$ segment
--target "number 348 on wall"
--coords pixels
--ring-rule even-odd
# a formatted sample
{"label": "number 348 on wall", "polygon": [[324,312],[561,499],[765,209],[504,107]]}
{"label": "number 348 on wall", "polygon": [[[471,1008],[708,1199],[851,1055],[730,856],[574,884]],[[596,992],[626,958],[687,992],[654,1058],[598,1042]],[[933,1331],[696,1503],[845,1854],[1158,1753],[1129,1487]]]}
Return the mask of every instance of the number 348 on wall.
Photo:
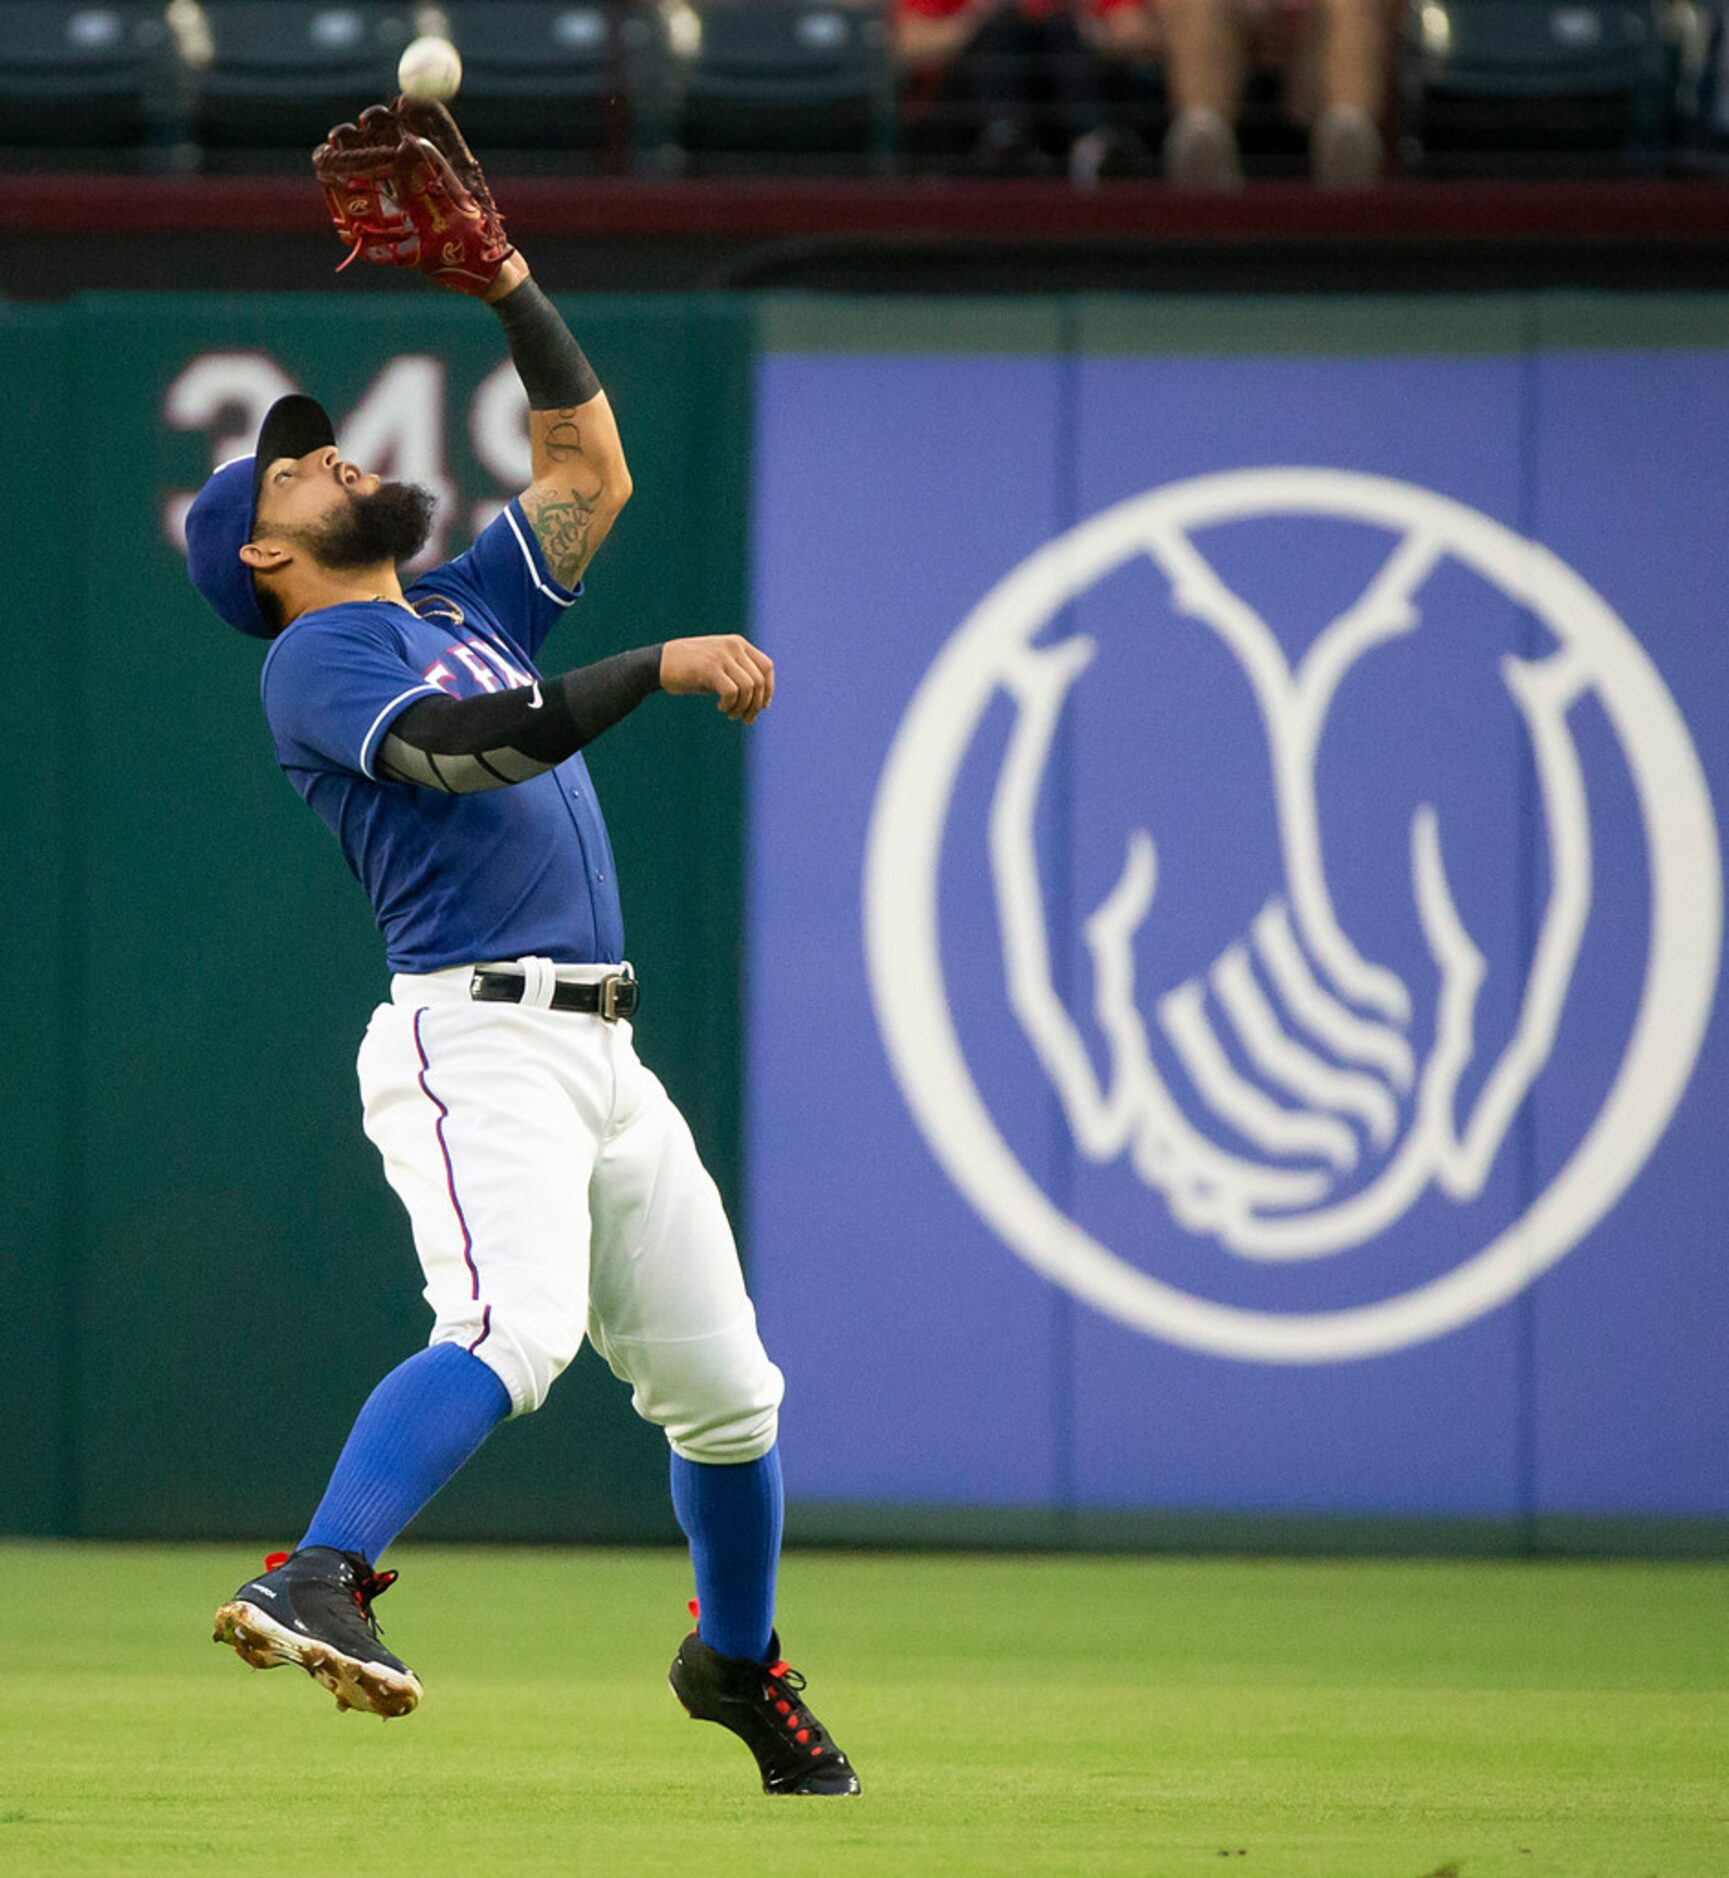
{"label": "number 348 on wall", "polygon": [[[348,412],[334,411],[343,454],[368,470],[428,487],[438,498],[438,521],[416,566],[432,566],[448,557],[447,537],[453,521],[465,521],[469,535],[478,534],[531,475],[526,399],[508,360],[481,381],[469,405],[468,426],[475,456],[492,483],[486,490],[460,489],[450,467],[446,433],[447,389],[444,363],[430,354],[411,353],[389,358]],[[160,418],[167,429],[205,434],[209,447],[208,469],[250,451],[267,409],[277,398],[302,388],[270,354],[257,349],[229,349],[199,353],[173,378],[164,397]],[[160,509],[166,539],[183,552],[185,517],[195,489],[165,490]]]}

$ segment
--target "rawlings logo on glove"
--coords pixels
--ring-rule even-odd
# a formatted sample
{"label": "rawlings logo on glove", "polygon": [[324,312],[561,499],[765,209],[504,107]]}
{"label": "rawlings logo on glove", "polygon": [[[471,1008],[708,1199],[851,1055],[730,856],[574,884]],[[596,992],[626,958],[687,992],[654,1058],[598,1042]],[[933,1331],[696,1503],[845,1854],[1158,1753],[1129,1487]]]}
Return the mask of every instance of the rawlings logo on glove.
{"label": "rawlings logo on glove", "polygon": [[355,124],[336,125],[311,158],[338,234],[351,251],[341,268],[358,256],[376,264],[416,268],[448,288],[475,296],[485,295],[514,251],[481,169],[448,111],[442,105],[399,97],[394,104],[370,107]]}

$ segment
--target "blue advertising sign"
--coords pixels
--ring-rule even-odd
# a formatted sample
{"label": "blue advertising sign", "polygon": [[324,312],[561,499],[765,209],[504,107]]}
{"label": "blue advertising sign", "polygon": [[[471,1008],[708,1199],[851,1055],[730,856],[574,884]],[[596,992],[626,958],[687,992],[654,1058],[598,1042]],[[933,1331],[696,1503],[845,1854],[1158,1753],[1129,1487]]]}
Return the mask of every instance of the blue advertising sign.
{"label": "blue advertising sign", "polygon": [[1729,1198],[1718,1134],[1729,1068],[1714,1010],[1721,974],[1720,721],[1729,702],[1720,513],[1729,497],[1729,354],[1700,351],[1149,355],[1052,348],[1015,353],[779,352],[759,367],[755,630],[779,661],[784,693],[753,746],[752,978],[750,1182],[754,1289],[791,1387],[784,1444],[792,1493],[808,1500],[1459,1515],[1728,1511],[1726,1269],[1713,1225]]}

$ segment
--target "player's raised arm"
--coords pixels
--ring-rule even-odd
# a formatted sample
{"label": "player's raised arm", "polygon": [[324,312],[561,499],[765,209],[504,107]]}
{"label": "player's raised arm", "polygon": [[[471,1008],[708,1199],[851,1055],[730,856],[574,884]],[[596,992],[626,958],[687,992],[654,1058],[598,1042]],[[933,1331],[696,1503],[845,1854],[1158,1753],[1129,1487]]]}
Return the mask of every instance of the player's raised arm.
{"label": "player's raised arm", "polygon": [[520,254],[511,254],[485,298],[498,314],[529,401],[533,483],[521,498],[523,511],[538,537],[554,578],[564,587],[575,587],[630,495],[632,486],[618,430],[607,396],[563,318],[533,280]]}
{"label": "player's raised arm", "polygon": [[[416,268],[445,288],[484,300],[498,315],[530,406],[532,484],[519,499],[555,582],[574,589],[632,492],[630,475],[610,403],[576,340],[511,243],[481,167],[443,106],[404,97],[333,129],[312,159],[337,230],[356,255],[378,264]],[[581,748],[655,691],[709,694],[733,720],[749,724],[772,700],[775,674],[767,656],[736,634],[670,640],[554,679],[483,698],[418,700],[396,720],[382,750],[382,773],[393,779],[461,794],[532,779]]]}
{"label": "player's raised arm", "polygon": [[445,288],[485,300],[499,315],[531,409],[532,484],[521,500],[557,582],[574,588],[629,496],[632,487],[616,424],[598,380],[561,316],[531,278],[527,264],[511,244],[481,167],[449,112],[441,104],[404,97],[363,113],[358,124],[336,127],[312,159],[338,230],[351,245],[351,257],[418,269]]}

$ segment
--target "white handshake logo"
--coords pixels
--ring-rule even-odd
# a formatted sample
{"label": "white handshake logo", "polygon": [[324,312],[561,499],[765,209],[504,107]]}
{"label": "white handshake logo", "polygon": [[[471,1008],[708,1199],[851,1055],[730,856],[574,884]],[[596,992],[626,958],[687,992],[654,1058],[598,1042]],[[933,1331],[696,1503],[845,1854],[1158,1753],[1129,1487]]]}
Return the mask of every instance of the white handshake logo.
{"label": "white handshake logo", "polygon": [[[1711,1008],[1722,920],[1718,846],[1709,793],[1681,716],[1639,644],[1596,593],[1543,547],[1432,491],[1365,475],[1321,469],[1261,469],[1176,483],[1103,512],[1030,557],[982,601],[933,664],[898,733],[879,788],[867,864],[865,927],[880,1028],[909,1107],[949,1176],[1013,1251],[1096,1307],[1145,1332],[1238,1359],[1313,1362],[1368,1355],[1446,1332],[1504,1301],[1580,1241],[1640,1170],[1684,1091]],[[1617,735],[1644,823],[1650,876],[1650,944],[1637,1020],[1606,1102],[1568,1160],[1521,1218],[1424,1285],[1331,1312],[1253,1311],[1182,1291],[1149,1271],[1145,1247],[1105,1246],[1053,1202],[1011,1150],[981,1096],[958,1040],[941,971],[939,861],[958,774],[989,705],[1006,696],[1014,715],[985,830],[1008,1007],[1055,1091],[1078,1154],[1098,1166],[1125,1160],[1175,1226],[1246,1262],[1318,1261],[1376,1241],[1432,1190],[1460,1206],[1478,1198],[1555,1047],[1594,902],[1588,783],[1568,715],[1593,696]],[[1160,847],[1156,829],[1131,828],[1116,882],[1081,927],[1103,1069],[1058,987],[1036,828],[1059,725],[1099,648],[1084,634],[1048,639],[1062,611],[1115,571],[1144,556],[1169,591],[1172,610],[1212,632],[1245,674],[1264,733],[1282,874],[1244,929],[1198,972],[1168,986],[1138,984],[1136,939],[1159,917]],[[1329,889],[1317,776],[1335,699],[1390,644],[1446,626],[1424,620],[1424,587],[1449,559],[1499,590],[1554,640],[1544,656],[1501,658],[1498,675],[1530,739],[1544,884],[1515,1018],[1491,1061],[1480,1047],[1479,1001],[1491,966],[1462,916],[1447,866],[1447,830],[1430,802],[1410,816],[1408,894],[1428,957],[1433,1008],[1418,1012],[1412,983],[1353,943]],[[1276,517],[1367,525],[1393,542],[1363,591],[1291,662],[1267,619],[1226,582],[1196,540],[1220,525]]]}

